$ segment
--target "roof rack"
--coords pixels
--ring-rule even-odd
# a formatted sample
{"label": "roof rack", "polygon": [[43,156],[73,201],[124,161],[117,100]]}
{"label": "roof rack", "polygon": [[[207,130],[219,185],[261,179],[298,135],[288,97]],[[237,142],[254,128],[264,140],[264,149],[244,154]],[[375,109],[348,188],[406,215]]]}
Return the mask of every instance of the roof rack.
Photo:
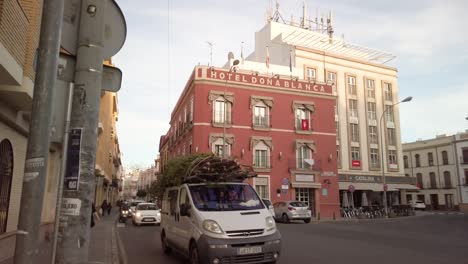
{"label": "roof rack", "polygon": [[186,174],[183,181],[185,183],[195,183],[218,182],[241,182],[249,178],[256,177],[257,175],[253,170],[251,166],[241,165],[236,160],[230,159],[225,159],[215,156],[210,156],[208,157],[198,158],[193,161]]}

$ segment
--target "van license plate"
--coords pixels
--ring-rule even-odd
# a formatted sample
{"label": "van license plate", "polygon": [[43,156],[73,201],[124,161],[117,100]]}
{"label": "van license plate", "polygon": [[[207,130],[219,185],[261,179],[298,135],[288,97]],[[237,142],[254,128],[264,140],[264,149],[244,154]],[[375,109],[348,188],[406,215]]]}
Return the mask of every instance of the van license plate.
{"label": "van license plate", "polygon": [[253,254],[261,253],[262,251],[262,247],[247,247],[245,248],[238,248],[238,255]]}

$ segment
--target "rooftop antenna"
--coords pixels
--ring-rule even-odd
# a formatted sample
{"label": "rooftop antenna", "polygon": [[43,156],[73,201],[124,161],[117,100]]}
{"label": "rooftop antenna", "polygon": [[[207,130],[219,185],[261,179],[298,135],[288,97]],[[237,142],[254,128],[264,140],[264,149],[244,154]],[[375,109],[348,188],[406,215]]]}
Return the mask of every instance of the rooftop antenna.
{"label": "rooftop antenna", "polygon": [[333,40],[333,32],[334,34],[332,23],[332,11],[330,10],[328,19],[327,20],[327,32],[329,36],[329,43],[332,44]]}
{"label": "rooftop antenna", "polygon": [[290,24],[291,26],[295,26],[295,24],[294,20],[293,15],[291,15],[291,19]]}
{"label": "rooftop antenna", "polygon": [[267,16],[267,22],[269,22],[273,19],[272,14],[272,0],[270,0],[268,1]]}
{"label": "rooftop antenna", "polygon": [[345,40],[345,36],[343,32],[342,35],[342,46],[345,47],[346,47]]}
{"label": "rooftop antenna", "polygon": [[285,24],[286,24],[285,20],[284,20],[279,11],[279,6],[280,6],[278,1],[276,1],[276,10],[273,16],[273,21],[278,22],[281,18],[281,21]]}
{"label": "rooftop antenna", "polygon": [[308,27],[306,21],[307,14],[306,9],[306,4],[304,0],[303,3],[303,15],[300,26],[301,28],[308,29]]}
{"label": "rooftop antenna", "polygon": [[316,12],[315,23],[315,31],[319,31],[319,27],[318,24],[319,26],[318,21],[318,8],[316,8]]}
{"label": "rooftop antenna", "polygon": [[321,15],[321,20],[320,33],[323,33],[325,27],[324,24],[324,16],[323,11]]}
{"label": "rooftop antenna", "polygon": [[210,62],[208,66],[212,66],[212,59],[213,49],[214,43],[209,41],[207,41],[205,42],[209,45],[210,49]]}

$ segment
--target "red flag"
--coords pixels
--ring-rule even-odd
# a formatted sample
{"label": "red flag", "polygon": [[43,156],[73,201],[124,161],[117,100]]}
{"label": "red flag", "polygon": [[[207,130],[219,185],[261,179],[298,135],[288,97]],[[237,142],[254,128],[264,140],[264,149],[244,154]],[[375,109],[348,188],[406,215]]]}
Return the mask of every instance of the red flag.
{"label": "red flag", "polygon": [[267,45],[266,50],[266,66],[268,69],[270,64],[270,60],[269,49]]}
{"label": "red flag", "polygon": [[301,126],[302,130],[309,130],[309,120],[306,119],[302,119],[301,122]]}

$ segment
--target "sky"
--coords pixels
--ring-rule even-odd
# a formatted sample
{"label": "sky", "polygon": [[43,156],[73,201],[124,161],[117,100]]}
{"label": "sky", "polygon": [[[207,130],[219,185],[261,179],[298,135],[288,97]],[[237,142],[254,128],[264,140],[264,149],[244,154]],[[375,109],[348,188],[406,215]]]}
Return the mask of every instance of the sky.
{"label": "sky", "polygon": [[[243,0],[231,1],[209,0],[170,0],[164,1],[142,0],[118,0],[127,22],[127,41],[112,61],[123,71],[122,87],[119,93],[119,108],[118,135],[123,158],[123,165],[127,167],[146,167],[152,165],[158,154],[160,136],[165,134],[169,127],[170,114],[194,67],[199,64],[206,65],[210,63],[210,48],[206,41],[213,42],[213,66],[222,66],[227,60],[227,53],[233,51],[236,57],[240,56],[241,43],[244,42],[244,56],[254,51],[254,34],[265,25],[268,0]],[[385,65],[398,68],[399,98],[413,96],[413,101],[400,105],[402,142],[410,142],[420,139],[429,139],[441,134],[454,134],[468,129],[468,71],[468,36],[465,32],[468,25],[468,1],[402,0],[385,1],[381,0],[357,0],[329,1],[305,1],[311,15],[333,12],[335,36],[344,35],[346,42],[389,52],[398,57]],[[290,20],[292,15],[297,23],[302,14],[302,1],[292,0],[279,0],[279,11],[285,19]]]}

